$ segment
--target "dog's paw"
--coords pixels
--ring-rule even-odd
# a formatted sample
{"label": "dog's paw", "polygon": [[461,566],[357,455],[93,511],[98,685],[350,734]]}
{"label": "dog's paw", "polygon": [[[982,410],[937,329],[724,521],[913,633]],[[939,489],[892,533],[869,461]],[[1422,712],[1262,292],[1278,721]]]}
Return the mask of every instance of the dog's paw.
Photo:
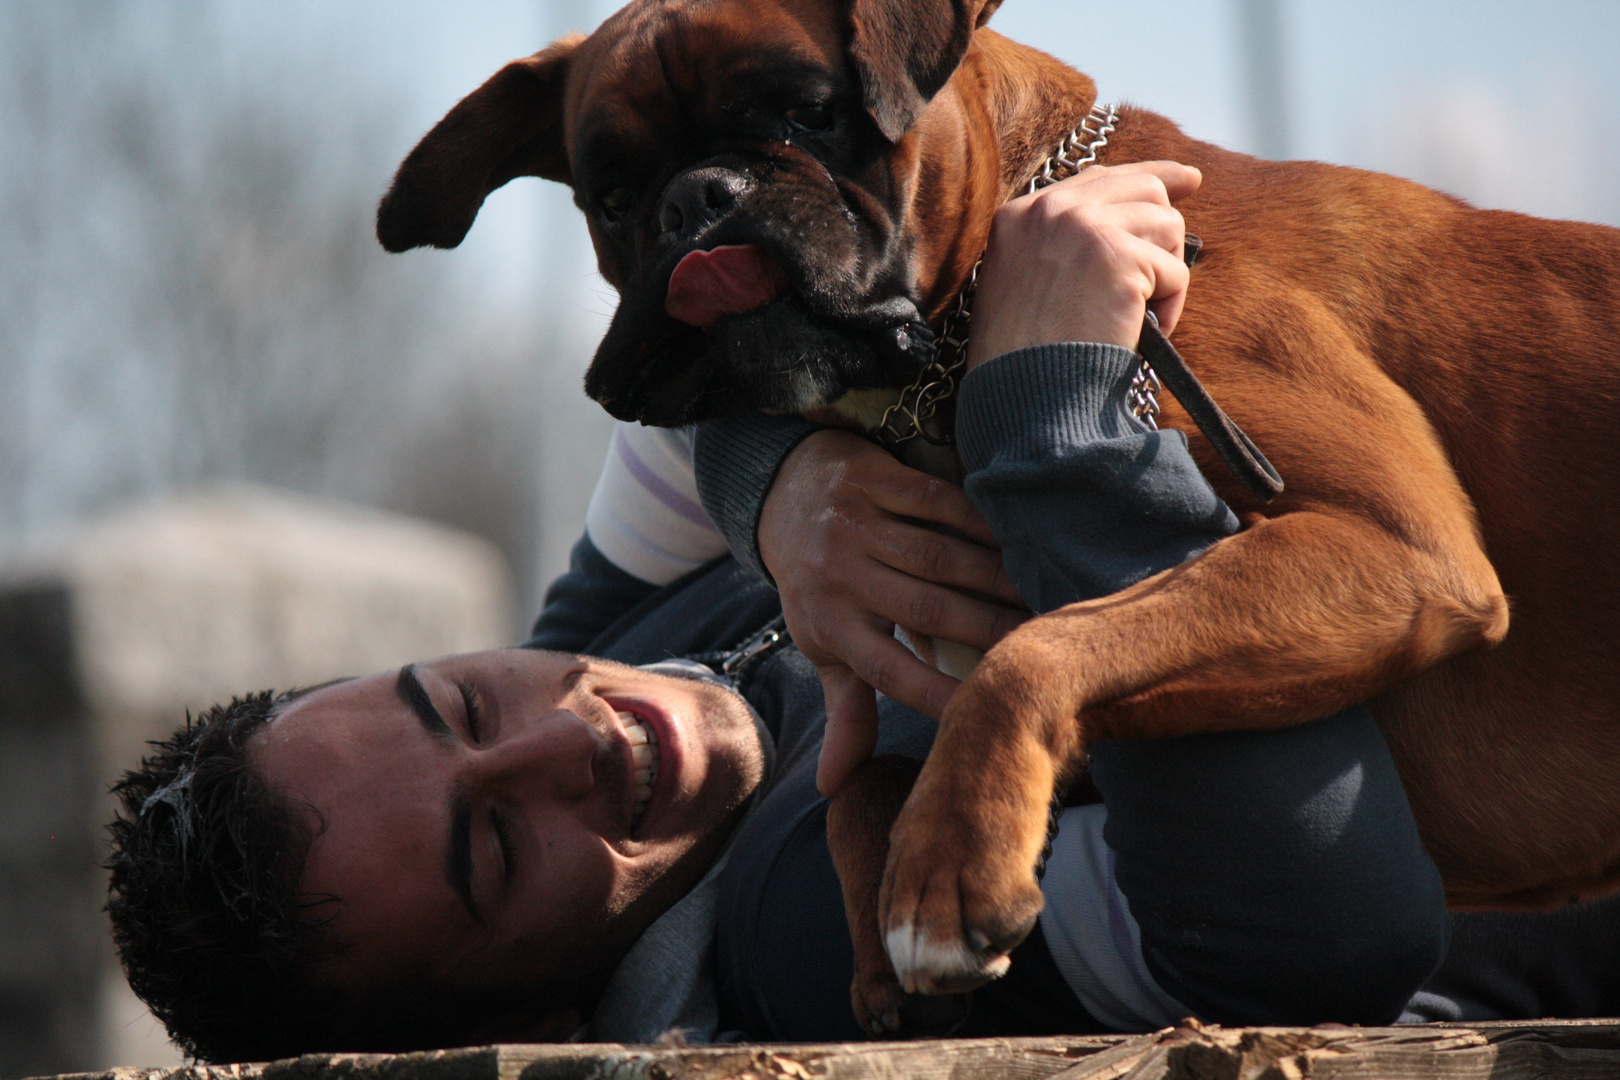
{"label": "dog's paw", "polygon": [[901,986],[908,992],[937,994],[970,990],[1007,972],[1011,952],[1029,933],[1044,903],[1035,871],[1047,838],[1052,793],[1058,778],[1070,774],[1080,747],[1073,696],[1065,683],[1041,675],[1055,669],[1041,648],[1009,652],[1010,634],[957,690],[940,721],[939,734],[893,827],[878,910],[884,946]]}
{"label": "dog's paw", "polygon": [[986,829],[961,827],[963,806],[959,804],[945,814],[931,813],[926,801],[913,800],[894,831],[883,893],[882,920],[885,947],[901,987],[908,993],[934,995],[965,992],[1007,973],[1011,951],[1028,935],[1044,903],[1033,873],[1033,863],[1041,839],[1026,859],[1020,852],[1028,844],[989,843]]}
{"label": "dog's paw", "polygon": [[864,977],[858,972],[852,986],[852,1004],[859,1024],[870,1036],[882,1039],[942,1038],[951,1034],[968,1015],[970,998],[967,994],[924,995],[906,993],[892,974],[885,972],[878,976]]}
{"label": "dog's paw", "polygon": [[[1002,976],[1011,965],[1007,952],[983,946],[977,949],[971,948],[961,935],[946,934],[938,937],[927,928],[908,921],[889,929],[884,940],[902,985],[920,994],[941,994],[971,990]],[[975,933],[970,936],[982,942],[982,935]]]}

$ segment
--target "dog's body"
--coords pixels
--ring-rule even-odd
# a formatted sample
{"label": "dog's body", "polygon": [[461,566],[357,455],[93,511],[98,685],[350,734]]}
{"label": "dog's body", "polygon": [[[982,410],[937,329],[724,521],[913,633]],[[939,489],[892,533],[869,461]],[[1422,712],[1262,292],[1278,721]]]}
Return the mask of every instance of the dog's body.
{"label": "dog's body", "polygon": [[[1050,791],[1080,770],[1090,740],[1291,725],[1370,699],[1404,778],[1421,832],[1457,907],[1543,907],[1620,888],[1620,454],[1605,450],[1620,421],[1620,231],[1479,210],[1406,181],[1322,164],[1264,162],[1192,140],[1155,114],[1126,107],[1101,163],[1173,158],[1203,170],[1203,188],[1179,207],[1205,246],[1176,339],[1189,364],[1286,477],[1287,491],[1263,507],[1231,478],[1178,406],[1167,402],[1161,423],[1186,431],[1201,465],[1246,526],[1193,561],[1108,598],[1035,618],[996,647],[951,702],[932,753],[893,830],[881,913],[890,955],[907,984],[935,992],[990,977],[1041,906],[1031,871],[1042,843]],[[747,407],[812,411],[850,391],[904,385],[916,365],[918,329],[954,296],[983,247],[992,215],[1095,101],[1091,81],[1043,55],[976,28],[995,5],[941,0],[636,1],[585,42],[566,42],[502,73],[448,117],[403,166],[379,222],[387,246],[459,242],[486,190],[526,172],[574,183],[606,275],[625,297],[587,385],[617,415],[674,424]],[[812,126],[776,121],[816,87],[838,117],[796,109]],[[747,299],[729,309],[719,280]],[[986,773],[987,746],[1009,767]]]}

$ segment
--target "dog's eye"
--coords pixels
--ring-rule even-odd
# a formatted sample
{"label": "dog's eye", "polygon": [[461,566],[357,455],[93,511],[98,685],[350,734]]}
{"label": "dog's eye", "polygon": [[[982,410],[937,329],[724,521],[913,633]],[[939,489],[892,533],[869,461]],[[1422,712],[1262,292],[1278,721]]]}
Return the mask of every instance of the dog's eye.
{"label": "dog's eye", "polygon": [[813,103],[799,106],[786,110],[783,115],[795,129],[807,131],[824,131],[833,126],[834,114],[832,107],[826,103]]}
{"label": "dog's eye", "polygon": [[599,203],[605,215],[611,220],[615,220],[630,210],[634,205],[636,200],[634,189],[628,186],[619,186],[609,190],[600,197]]}

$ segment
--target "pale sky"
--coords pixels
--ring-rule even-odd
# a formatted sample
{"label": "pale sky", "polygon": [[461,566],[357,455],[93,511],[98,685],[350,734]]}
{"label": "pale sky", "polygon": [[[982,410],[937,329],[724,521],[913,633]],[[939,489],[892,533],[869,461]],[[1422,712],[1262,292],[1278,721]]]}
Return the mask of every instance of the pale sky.
{"label": "pale sky", "polygon": [[[189,146],[186,133],[216,132],[233,99],[274,97],[285,106],[256,112],[301,134],[325,166],[317,176],[366,206],[386,189],[392,165],[448,109],[508,60],[534,52],[565,32],[590,30],[613,6],[611,0],[124,0],[76,0],[79,11],[109,15],[95,44],[81,41],[57,74],[113,72],[77,98],[83,119],[45,110],[31,120],[0,93],[0,197],[29,198],[28,182],[71,193],[87,185],[73,172],[95,157],[63,152],[73,140],[106,140],[102,116],[126,76],[159,82],[169,142],[132,140],[163,160],[193,158],[192,173],[212,174],[205,138]],[[1620,223],[1620,0],[1281,0],[1292,155],[1396,172],[1495,208]],[[0,516],[0,538],[109,500],[126,482],[98,479],[109,463],[128,472],[141,457],[97,431],[158,444],[163,416],[179,424],[155,361],[130,360],[134,391],[121,393],[100,354],[148,347],[106,313],[117,309],[118,265],[144,266],[128,220],[137,204],[63,198],[63,243],[84,241],[88,252],[73,255],[98,275],[93,287],[71,272],[43,295],[33,339],[75,356],[128,414],[148,398],[153,419],[127,416],[124,428],[84,410],[65,368],[43,344],[26,359],[24,385],[8,391],[36,402],[30,434],[16,439],[38,477],[24,511]],[[595,273],[583,224],[562,187],[524,178],[493,194],[461,248],[395,257],[367,248],[388,275],[414,269],[473,285],[475,301],[460,309],[476,327],[443,329],[468,338],[513,327],[544,328],[524,349],[534,372],[555,379],[557,406],[584,423],[577,382],[617,300]],[[1041,47],[1092,75],[1106,101],[1127,100],[1169,115],[1193,135],[1245,151],[1256,145],[1246,113],[1236,0],[1007,0],[990,24],[1010,37]],[[594,476],[589,438],[554,418],[536,426],[550,475],[569,452],[580,459],[565,470]],[[566,499],[547,492],[546,506],[556,505],[542,563],[555,568],[578,528]],[[375,136],[343,162],[330,144],[332,131],[362,131]],[[147,480],[141,492],[165,483],[168,456],[150,448]],[[20,130],[31,140],[25,153],[6,140]],[[445,365],[470,363],[446,346]]]}

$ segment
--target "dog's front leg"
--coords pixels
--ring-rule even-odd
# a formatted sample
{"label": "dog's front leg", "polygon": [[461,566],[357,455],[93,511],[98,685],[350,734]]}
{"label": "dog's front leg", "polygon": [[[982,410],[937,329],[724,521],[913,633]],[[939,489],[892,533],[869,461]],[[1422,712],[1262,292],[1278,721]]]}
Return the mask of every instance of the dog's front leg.
{"label": "dog's front leg", "polygon": [[899,755],[880,755],[858,767],[830,803],[827,818],[827,840],[843,893],[855,960],[850,999],[859,1024],[870,1034],[880,1037],[941,1037],[950,1033],[966,1016],[968,1002],[965,994],[937,997],[909,994],[902,990],[886,954],[878,922],[879,893],[888,854],[890,830],[914,784],[922,763]]}
{"label": "dog's front leg", "polygon": [[1005,972],[1010,950],[1027,934],[1043,902],[1032,871],[1043,843],[1051,791],[1084,764],[1088,746],[1095,740],[1279,727],[1330,714],[1457,653],[1501,640],[1507,626],[1506,604],[1464,512],[1454,519],[1460,532],[1398,533],[1362,515],[1308,510],[1257,523],[1192,560],[1109,597],[1064,607],[1024,624],[993,649],[946,709],[937,741],[893,832],[881,904],[886,946],[904,989],[932,994],[965,990]]}

